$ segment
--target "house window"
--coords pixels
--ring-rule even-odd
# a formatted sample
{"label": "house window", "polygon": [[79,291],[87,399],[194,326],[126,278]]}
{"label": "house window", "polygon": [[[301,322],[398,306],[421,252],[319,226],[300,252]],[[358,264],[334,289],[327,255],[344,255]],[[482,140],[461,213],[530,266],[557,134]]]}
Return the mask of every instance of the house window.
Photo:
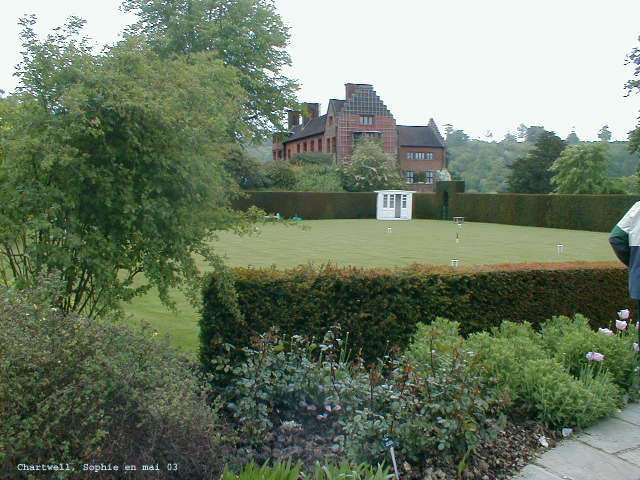
{"label": "house window", "polygon": [[401,207],[402,209],[406,209],[407,207],[407,195],[405,194],[403,194],[401,198],[402,198],[402,202]]}
{"label": "house window", "polygon": [[425,158],[425,152],[415,152],[414,154],[414,158],[417,160],[424,160]]}
{"label": "house window", "polygon": [[331,139],[327,138],[326,143],[326,148],[328,153],[331,153]]}
{"label": "house window", "polygon": [[411,171],[405,171],[404,173],[405,175],[406,183],[414,183],[415,181],[415,172]]}
{"label": "house window", "polygon": [[414,153],[412,152],[407,152],[406,157],[409,160],[413,160],[414,158]]}
{"label": "house window", "polygon": [[373,125],[373,118],[375,118],[371,115],[361,115],[360,118],[360,124],[363,125]]}
{"label": "house window", "polygon": [[299,143],[296,145],[297,149],[297,153],[301,152],[300,151],[300,145]]}
{"label": "house window", "polygon": [[317,141],[318,147],[318,151],[321,152],[322,152],[322,139],[318,139]]}
{"label": "house window", "polygon": [[431,184],[433,183],[434,173],[433,171],[427,171],[426,174],[426,182],[427,184]]}
{"label": "house window", "polygon": [[391,194],[389,196],[389,208],[395,208],[395,195]]}
{"label": "house window", "polygon": [[387,194],[383,194],[383,208],[388,208],[388,199],[389,195]]}
{"label": "house window", "polygon": [[307,152],[307,142],[305,142],[307,141],[303,142],[303,151],[306,152]]}
{"label": "house window", "polygon": [[310,143],[310,151],[312,152],[314,151],[314,147],[315,143],[314,140],[311,140]]}
{"label": "house window", "polygon": [[432,152],[428,152],[424,155],[426,155],[426,160],[433,160],[433,154]]}

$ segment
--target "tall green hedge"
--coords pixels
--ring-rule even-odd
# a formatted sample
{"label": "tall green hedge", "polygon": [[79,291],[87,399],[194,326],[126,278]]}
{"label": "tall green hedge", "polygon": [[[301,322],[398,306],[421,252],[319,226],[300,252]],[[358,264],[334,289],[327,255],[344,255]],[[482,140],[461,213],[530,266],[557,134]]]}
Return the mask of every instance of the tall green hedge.
{"label": "tall green hedge", "polygon": [[570,315],[582,313],[593,321],[594,327],[608,325],[619,309],[632,308],[627,293],[627,270],[616,263],[576,264],[505,265],[494,267],[473,267],[457,270],[447,267],[414,266],[395,270],[301,266],[290,270],[235,268],[230,273],[236,291],[240,315],[233,315],[227,291],[219,287],[222,283],[218,277],[212,276],[204,292],[203,310],[201,320],[201,359],[207,366],[213,356],[223,352],[225,343],[241,347],[249,345],[253,336],[276,326],[285,334],[304,334],[320,336],[338,322],[350,335],[350,344],[368,360],[378,357],[394,344],[404,348],[419,322],[430,322],[438,316],[461,322],[461,332],[466,333],[496,326],[503,320],[528,321],[535,325],[555,315]]}
{"label": "tall green hedge", "polygon": [[[443,214],[444,190],[448,191],[449,199],[448,217],[461,216],[470,221],[606,232],[611,230],[613,226],[635,202],[640,200],[640,196],[622,195],[558,195],[457,193],[462,182],[441,182],[439,191],[435,193],[417,193],[413,195],[413,219],[441,219]],[[253,205],[273,213],[279,212],[286,217],[298,216],[307,219],[376,218],[376,192],[355,193],[343,192],[288,192],[252,191],[246,192],[246,197],[235,201],[233,207],[244,210]]]}
{"label": "tall green hedge", "polygon": [[607,232],[611,230],[616,223],[636,201],[640,201],[640,196],[622,195],[554,195],[516,194],[485,194],[465,193],[453,195],[451,210],[459,216],[464,216],[466,220],[472,221],[518,225]]}
{"label": "tall green hedge", "polygon": [[244,198],[235,200],[232,205],[239,210],[246,210],[252,205],[271,213],[279,213],[287,218],[297,216],[306,219],[343,219],[376,218],[376,193],[370,192],[351,193],[347,192],[303,192],[247,191]]}

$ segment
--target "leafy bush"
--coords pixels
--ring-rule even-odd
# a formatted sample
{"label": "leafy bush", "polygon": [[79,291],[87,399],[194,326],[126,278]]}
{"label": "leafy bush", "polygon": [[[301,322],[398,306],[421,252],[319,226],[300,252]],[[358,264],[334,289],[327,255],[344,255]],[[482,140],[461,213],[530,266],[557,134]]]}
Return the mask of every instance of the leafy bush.
{"label": "leafy bush", "polygon": [[267,187],[271,187],[289,190],[293,189],[297,181],[296,173],[292,166],[288,162],[281,160],[274,160],[264,164],[264,169],[267,180]]}
{"label": "leafy bush", "polygon": [[300,168],[297,174],[297,182],[294,187],[294,190],[299,191],[341,192],[343,191],[340,176],[334,167],[327,165],[308,165]]}
{"label": "leafy bush", "polygon": [[[282,424],[322,427],[325,432],[333,432],[339,427],[334,439],[336,447],[354,461],[381,462],[389,455],[382,442],[383,437],[390,436],[400,442],[399,453],[409,461],[417,463],[437,454],[449,454],[462,463],[483,439],[491,438],[503,427],[504,417],[500,412],[504,403],[504,397],[495,393],[495,383],[465,367],[468,354],[456,346],[449,353],[437,352],[438,360],[434,365],[419,369],[411,359],[388,356],[367,367],[361,362],[348,361],[346,343],[340,339],[339,330],[328,331],[321,345],[297,336],[290,340],[290,346],[272,333],[260,336],[252,349],[245,349],[246,360],[233,366],[221,358],[217,365],[218,371],[233,374],[223,394],[228,409],[240,423],[245,435],[250,435],[255,447],[272,441],[276,418]],[[434,337],[439,336],[438,327],[432,327],[426,334]]]}
{"label": "leafy bush", "polygon": [[[16,465],[27,460],[31,463],[68,463],[80,472],[83,463],[139,464],[179,464],[181,478],[199,479],[220,471],[222,462],[217,433],[220,426],[216,413],[205,402],[207,391],[194,373],[193,367],[175,355],[166,344],[152,339],[153,333],[146,330],[135,332],[115,322],[98,321],[62,312],[48,305],[60,286],[55,280],[42,280],[37,289],[28,291],[0,290],[0,371],[0,403],[4,413],[0,428],[0,436],[4,443],[4,457],[0,466],[0,478],[14,478],[17,474]],[[170,473],[159,471],[156,478],[166,478]]]}
{"label": "leafy bush", "polygon": [[334,160],[334,155],[329,153],[315,152],[301,152],[293,155],[290,160],[291,164],[300,166],[313,165],[322,165],[327,166],[332,164]]}
{"label": "leafy bush", "polygon": [[[589,351],[599,352],[605,355],[606,361],[598,364],[598,368],[609,371],[616,385],[626,392],[633,394],[634,390],[633,385],[637,385],[638,377],[634,368],[637,362],[636,354],[632,346],[635,329],[632,325],[625,330],[612,335],[607,335],[594,331],[589,325],[588,319],[577,313],[573,318],[562,316],[554,317],[542,325],[542,336],[545,346],[554,356],[573,376],[578,376],[583,369],[590,364],[584,355]],[[610,331],[618,330],[612,325]]]}
{"label": "leafy bush", "polygon": [[[540,334],[536,333],[529,324],[517,324],[510,322],[504,322],[499,328],[493,329],[492,334],[485,332],[471,335],[467,341],[467,347],[481,356],[483,364],[491,374],[496,376],[501,386],[514,402],[514,413],[518,413],[537,420],[552,428],[558,428],[576,426],[584,427],[609,414],[621,403],[621,392],[612,381],[612,377],[604,370],[583,367],[573,375],[568,370],[545,346]],[[591,348],[589,343],[582,343],[581,347],[582,355]]]}

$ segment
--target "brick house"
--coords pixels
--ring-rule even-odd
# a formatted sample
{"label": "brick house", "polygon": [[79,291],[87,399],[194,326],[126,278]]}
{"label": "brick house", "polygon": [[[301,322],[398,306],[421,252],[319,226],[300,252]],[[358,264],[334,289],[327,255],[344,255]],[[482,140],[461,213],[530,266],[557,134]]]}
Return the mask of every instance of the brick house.
{"label": "brick house", "polygon": [[326,115],[319,116],[321,106],[317,103],[304,103],[304,112],[288,111],[288,132],[274,136],[272,147],[273,159],[291,159],[296,153],[309,152],[320,152],[334,154],[336,162],[342,163],[349,162],[357,139],[363,136],[374,136],[382,139],[385,152],[392,154],[403,172],[409,189],[419,191],[435,191],[435,182],[443,175],[447,179],[445,142],[432,118],[426,126],[409,126],[397,125],[394,117],[373,89],[372,85],[346,83],[345,88],[345,99],[330,99]]}

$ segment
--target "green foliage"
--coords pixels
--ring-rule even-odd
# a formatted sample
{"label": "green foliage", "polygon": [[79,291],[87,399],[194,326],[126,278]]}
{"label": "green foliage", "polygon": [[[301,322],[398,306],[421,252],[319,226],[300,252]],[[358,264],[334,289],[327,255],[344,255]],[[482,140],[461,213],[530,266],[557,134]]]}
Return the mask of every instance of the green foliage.
{"label": "green foliage", "polygon": [[524,136],[524,140],[533,144],[537,143],[545,131],[544,127],[540,126],[530,126],[526,128],[525,134]]}
{"label": "green foliage", "polygon": [[[139,464],[178,463],[181,473],[180,478],[199,479],[221,472],[219,431],[220,427],[216,411],[207,405],[206,398],[209,392],[195,373],[196,369],[170,350],[166,341],[160,342],[153,338],[155,334],[147,329],[135,332],[115,322],[106,322],[63,313],[49,303],[64,286],[58,280],[41,278],[36,290],[1,290],[0,295],[0,367],[0,405],[4,413],[0,428],[4,457],[0,463],[0,476],[7,479],[20,478],[15,466],[28,459],[32,463],[68,463],[79,472],[85,463]],[[172,472],[157,472],[158,478],[173,478]]]}
{"label": "green foliage", "polygon": [[611,195],[544,195],[504,194],[494,195],[466,193],[462,195],[456,195],[450,201],[450,211],[471,221],[554,228],[610,232],[612,227],[640,197],[635,196]]}
{"label": "green foliage", "polygon": [[508,185],[509,191],[521,193],[551,193],[552,187],[550,182],[552,175],[548,169],[558,157],[565,147],[565,142],[552,132],[545,131],[539,135],[533,149],[528,153],[526,157],[519,158],[510,165],[511,173],[507,181]]}
{"label": "green foliage", "polygon": [[390,480],[395,477],[388,473],[389,469],[380,465],[376,467],[366,464],[351,465],[346,461],[339,465],[316,465],[313,470],[307,473],[300,472],[301,464],[292,464],[290,460],[284,462],[278,461],[271,467],[264,465],[258,468],[254,463],[250,463],[237,475],[225,470],[221,480],[342,480]]}
{"label": "green foliage", "polygon": [[[66,288],[58,306],[64,310],[98,315],[118,307],[119,303],[156,287],[162,300],[170,306],[169,287],[183,286],[194,301],[202,281],[193,258],[198,254],[214,267],[221,264],[210,244],[215,230],[244,230],[256,215],[235,213],[225,206],[236,184],[222,166],[235,141],[231,128],[242,111],[245,97],[236,72],[208,53],[164,59],[143,49],[134,37],[96,56],[92,55],[86,39],[79,39],[82,21],[72,18],[66,27],[40,42],[34,34],[34,17],[23,19],[24,58],[19,67],[21,86],[10,121],[14,127],[0,139],[7,156],[0,175],[0,237],[2,264],[20,285],[32,285],[39,272],[61,271]],[[142,272],[145,280],[134,285]]]}
{"label": "green foliage", "polygon": [[[534,418],[552,428],[559,428],[576,426],[585,427],[610,414],[622,403],[621,393],[607,370],[594,369],[592,365],[582,365],[580,369],[574,373],[564,366],[562,361],[553,355],[546,347],[545,342],[538,333],[534,332],[529,324],[520,325],[504,322],[499,329],[494,329],[492,335],[485,333],[470,335],[466,346],[480,356],[483,364],[491,374],[496,376],[500,385],[513,400],[515,411],[529,418]],[[574,344],[581,350],[583,356],[592,347],[580,334]],[[630,367],[626,374],[632,374],[634,367]],[[554,338],[557,344],[563,340]]]}
{"label": "green foliage", "polygon": [[315,152],[304,152],[300,153],[297,153],[293,155],[290,161],[291,164],[300,166],[311,165],[331,165],[334,159],[334,155],[329,153]]}
{"label": "green foliage", "polygon": [[240,473],[236,475],[225,469],[223,474],[221,480],[298,480],[300,476],[301,463],[293,464],[290,459],[285,462],[277,462],[271,467],[266,464],[258,467],[253,461],[246,465]]}
{"label": "green foliage", "polygon": [[336,192],[340,192],[344,191],[342,187],[340,174],[336,170],[335,166],[331,165],[317,164],[319,165],[309,164],[301,167],[297,173],[297,181],[293,188],[297,191]]}
{"label": "green foliage", "polygon": [[567,146],[574,146],[580,142],[579,138],[574,130],[572,130],[565,140]]}
{"label": "green foliage", "polygon": [[446,144],[447,148],[461,146],[467,143],[470,139],[468,135],[462,130],[455,130],[451,129],[453,130],[447,132],[446,140]]}
{"label": "green foliage", "polygon": [[233,129],[244,135],[244,124],[248,121],[252,127],[252,133],[258,136],[270,136],[270,132],[283,130],[281,119],[286,108],[293,108],[296,104],[294,94],[297,87],[295,82],[283,75],[283,69],[292,63],[286,49],[289,39],[288,29],[278,14],[272,0],[187,0],[180,2],[164,0],[127,0],[122,2],[122,10],[136,14],[140,20],[129,28],[131,33],[142,35],[147,45],[164,58],[206,52],[227,66],[239,71],[240,86],[246,94],[243,115],[238,115]]}
{"label": "green foliage", "polygon": [[551,179],[551,183],[554,187],[554,193],[573,194],[600,194],[607,193],[611,188],[610,182],[606,179],[605,174],[609,160],[606,150],[606,145],[601,143],[589,145],[574,145],[564,149],[549,168],[554,175]]}
{"label": "green foliage", "polygon": [[267,186],[279,189],[290,190],[297,184],[297,174],[291,164],[283,160],[273,160],[264,165],[264,169],[267,179]]}
{"label": "green foliage", "polygon": [[604,125],[599,131],[598,133],[598,137],[600,141],[605,142],[610,142],[612,137],[612,133],[609,129],[608,125]]}
{"label": "green foliage", "polygon": [[[522,266],[499,270],[491,268],[451,271],[450,267],[414,266],[395,270],[324,267],[309,265],[288,270],[235,268],[231,271],[229,281],[237,295],[237,306],[243,317],[240,322],[226,303],[227,291],[220,290],[217,275],[212,275],[210,283],[205,289],[201,321],[201,361],[209,366],[213,357],[224,352],[224,343],[240,348],[250,345],[252,336],[268,331],[275,324],[285,336],[300,332],[319,337],[332,325],[339,323],[350,336],[353,349],[371,362],[395,345],[406,347],[419,322],[429,323],[439,316],[459,320],[462,333],[488,329],[499,324],[504,318],[517,318],[537,326],[554,315],[572,315],[576,312],[588,312],[595,327],[609,322],[610,314],[627,301],[627,270],[616,266],[575,266],[553,269]],[[602,285],[608,285],[609,293],[605,298],[599,294]]]}
{"label": "green foliage", "polygon": [[269,181],[263,172],[262,166],[259,161],[249,154],[243,149],[237,147],[227,154],[224,163],[224,168],[235,180],[241,189],[258,189],[266,187]]}
{"label": "green foliage", "polygon": [[[563,316],[555,317],[542,324],[542,338],[546,349],[553,353],[554,357],[565,366],[569,373],[577,377],[590,363],[585,356],[585,345],[592,351],[604,354],[606,361],[598,364],[598,368],[609,372],[614,383],[624,391],[628,393],[634,394],[633,386],[638,380],[638,376],[634,370],[637,363],[637,355],[632,347],[635,335],[633,324],[623,332],[618,332],[611,336],[596,332],[590,326],[587,318],[577,313],[573,318]],[[609,325],[611,331],[617,331],[614,325]]]}
{"label": "green foliage", "polygon": [[[627,57],[627,63],[632,64],[634,68],[634,77],[626,82],[625,87],[628,94],[633,92],[637,93],[640,89],[640,47],[634,47]],[[638,125],[635,130],[629,132],[629,139],[630,143],[629,147],[630,151],[636,153],[640,152],[640,125]],[[637,38],[640,42],[640,37]]]}
{"label": "green foliage", "polygon": [[404,187],[404,181],[401,173],[395,164],[393,156],[385,152],[381,140],[369,137],[364,137],[358,141],[352,155],[350,162],[342,166],[339,170],[342,180],[342,187],[349,192],[366,192],[383,189],[400,189]]}

